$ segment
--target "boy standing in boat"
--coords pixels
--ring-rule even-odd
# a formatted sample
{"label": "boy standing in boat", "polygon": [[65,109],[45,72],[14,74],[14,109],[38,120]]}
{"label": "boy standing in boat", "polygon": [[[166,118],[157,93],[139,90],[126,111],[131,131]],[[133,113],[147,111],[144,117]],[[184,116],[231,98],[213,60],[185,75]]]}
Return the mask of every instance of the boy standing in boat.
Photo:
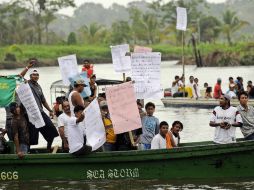
{"label": "boy standing in boat", "polygon": [[166,134],[168,133],[168,129],[169,127],[167,122],[166,121],[162,121],[160,124],[160,130],[159,134],[155,135],[151,143],[151,149],[166,149]]}
{"label": "boy standing in boat", "polygon": [[210,121],[210,126],[215,128],[214,142],[220,144],[224,144],[236,142],[235,131],[237,126],[238,127],[242,127],[242,119],[240,114],[237,108],[230,106],[230,96],[229,96],[225,94],[221,96],[220,101],[220,106],[217,106],[213,111]]}
{"label": "boy standing in boat", "polygon": [[72,117],[68,118],[68,137],[69,149],[69,153],[74,154],[72,155],[78,156],[90,153],[93,147],[86,145],[86,140],[84,134],[84,132],[82,128],[79,124],[81,122],[83,122],[84,118],[84,113],[83,115],[84,108],[85,107],[81,106],[77,105],[79,106],[75,106],[74,111],[75,117]]}
{"label": "boy standing in boat", "polygon": [[155,135],[159,133],[159,119],[154,116],[153,116],[155,109],[155,104],[151,102],[148,102],[145,106],[145,108],[147,115],[142,118],[142,133],[140,141],[141,145],[141,149],[144,150],[151,149],[151,145],[152,139],[153,139]]}
{"label": "boy standing in boat", "polygon": [[240,92],[238,98],[240,102],[240,104],[237,108],[241,115],[243,122],[243,126],[241,127],[241,131],[244,136],[245,140],[254,140],[254,110],[253,106],[249,106],[248,103],[248,94],[245,92]]}

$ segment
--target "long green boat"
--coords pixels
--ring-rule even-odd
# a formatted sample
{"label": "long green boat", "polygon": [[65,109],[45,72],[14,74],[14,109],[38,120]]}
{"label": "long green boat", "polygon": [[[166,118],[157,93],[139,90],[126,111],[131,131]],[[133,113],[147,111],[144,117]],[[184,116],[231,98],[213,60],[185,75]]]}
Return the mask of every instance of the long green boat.
{"label": "long green boat", "polygon": [[120,152],[97,152],[81,157],[75,157],[69,154],[60,153],[54,154],[27,154],[24,159],[20,159],[14,154],[4,154],[0,155],[0,181],[23,180],[97,180],[110,179],[114,180],[119,179],[207,179],[248,178],[254,178],[254,141],[241,141],[236,143],[220,145],[209,142],[190,143],[182,144],[180,147],[168,150],[126,151]]}

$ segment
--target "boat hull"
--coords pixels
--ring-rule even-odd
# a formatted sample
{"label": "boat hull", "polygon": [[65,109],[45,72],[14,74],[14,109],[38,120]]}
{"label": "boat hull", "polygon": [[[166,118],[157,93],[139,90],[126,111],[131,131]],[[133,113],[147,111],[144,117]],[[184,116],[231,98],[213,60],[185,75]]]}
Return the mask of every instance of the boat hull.
{"label": "boat hull", "polygon": [[93,153],[89,155],[77,158],[67,154],[40,154],[28,155],[22,160],[18,159],[16,155],[0,155],[0,181],[15,180],[78,180],[131,179],[199,179],[254,178],[254,164],[253,160],[254,156],[254,141],[250,141],[224,145],[218,145],[212,144],[208,145],[188,146],[178,148],[170,150],[158,150],[138,151],[120,152],[98,153]]}
{"label": "boat hull", "polygon": [[[196,99],[184,98],[177,98],[170,97],[166,98],[162,98],[161,100],[165,107],[191,107],[208,109],[212,109],[219,105],[219,100],[213,99],[209,99],[201,98],[197,100]],[[230,101],[232,106],[237,106],[239,105],[239,101],[237,99],[234,99]],[[249,103],[247,103],[251,106],[254,106],[254,100],[249,100]]]}

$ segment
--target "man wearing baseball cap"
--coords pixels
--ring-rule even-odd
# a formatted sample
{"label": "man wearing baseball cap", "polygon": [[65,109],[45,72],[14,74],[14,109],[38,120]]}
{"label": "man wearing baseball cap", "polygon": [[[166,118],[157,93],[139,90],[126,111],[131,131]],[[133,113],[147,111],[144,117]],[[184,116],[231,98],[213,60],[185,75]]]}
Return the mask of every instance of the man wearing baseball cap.
{"label": "man wearing baseball cap", "polygon": [[30,78],[28,81],[28,83],[32,91],[33,95],[35,99],[44,121],[45,122],[45,126],[37,129],[33,124],[29,122],[28,117],[26,117],[28,122],[30,140],[30,145],[36,145],[38,144],[39,132],[41,133],[44,138],[47,142],[47,149],[50,150],[53,142],[54,138],[58,136],[58,133],[54,125],[48,115],[44,112],[43,107],[47,109],[49,112],[50,116],[53,116],[53,111],[49,106],[44,95],[41,87],[38,82],[39,78],[39,73],[37,69],[33,68],[32,67],[37,63],[37,59],[34,58],[29,60],[28,66],[19,74],[23,77],[24,77],[28,70],[31,69],[29,73],[30,73]]}
{"label": "man wearing baseball cap", "polygon": [[230,101],[231,97],[230,96],[225,94],[226,95],[222,95],[219,102],[219,106],[215,107],[211,116],[209,125],[215,128],[214,142],[218,144],[224,144],[236,142],[235,131],[236,131],[236,127],[242,127],[242,119],[238,109],[230,105]]}
{"label": "man wearing baseball cap", "polygon": [[83,107],[83,108],[87,107],[84,105],[84,101],[80,94],[81,94],[84,89],[84,88],[86,85],[84,80],[80,78],[79,78],[74,81],[74,88],[70,94],[69,95],[68,100],[70,105],[71,115],[71,116],[75,116],[74,111],[75,106],[79,106],[78,105]]}

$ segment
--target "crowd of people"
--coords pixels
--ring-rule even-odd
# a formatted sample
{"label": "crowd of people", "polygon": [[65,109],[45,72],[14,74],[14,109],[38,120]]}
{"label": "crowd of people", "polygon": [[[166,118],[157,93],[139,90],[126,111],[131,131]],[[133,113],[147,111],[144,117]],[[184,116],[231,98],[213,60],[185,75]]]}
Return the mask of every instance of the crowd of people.
{"label": "crowd of people", "polygon": [[253,82],[249,80],[247,83],[247,87],[245,88],[244,89],[243,78],[239,76],[234,81],[234,77],[229,77],[228,86],[228,88],[224,93],[221,86],[222,82],[222,78],[218,78],[216,83],[213,88],[209,86],[207,82],[204,83],[203,87],[200,87],[199,83],[199,79],[192,76],[189,77],[189,81],[185,86],[185,77],[183,76],[180,77],[176,75],[171,87],[171,93],[173,97],[187,97],[196,99],[203,98],[211,98],[218,99],[220,98],[222,94],[226,94],[230,96],[231,98],[236,99],[241,92],[245,91],[247,92],[250,99],[254,99],[254,87],[252,83]]}
{"label": "crowd of people", "polygon": [[[47,142],[47,149],[51,152],[51,146],[54,139],[59,134],[62,140],[62,151],[78,156],[90,153],[93,149],[87,142],[84,128],[79,124],[84,121],[84,117],[83,110],[96,98],[100,106],[102,118],[104,125],[106,134],[106,142],[98,151],[125,151],[135,149],[143,150],[156,149],[170,149],[179,146],[180,140],[180,133],[183,129],[183,124],[179,121],[174,121],[171,126],[165,121],[160,121],[154,115],[156,108],[155,104],[151,102],[142,105],[141,100],[137,100],[137,108],[139,111],[142,126],[138,129],[120,134],[115,134],[109,110],[105,93],[97,94],[96,75],[90,69],[89,73],[91,94],[88,98],[83,98],[81,94],[86,86],[85,81],[81,78],[75,79],[74,83],[69,92],[65,97],[58,97],[56,105],[51,109],[45,98],[41,87],[38,82],[39,78],[39,72],[33,66],[37,59],[31,59],[28,65],[20,74],[23,78],[30,69],[30,78],[27,82],[31,89],[46,126],[37,129],[29,120],[25,109],[18,97],[16,97],[16,101],[11,103],[6,109],[6,130],[1,130],[3,134],[7,132],[8,138],[14,142],[17,155],[21,158],[28,153],[31,145],[38,144],[38,136],[39,131]],[[236,142],[235,131],[236,127],[240,127],[243,134],[246,140],[254,140],[254,108],[248,105],[248,98],[252,98],[253,88],[251,81],[248,84],[248,92],[244,91],[242,78],[239,76],[235,82],[230,76],[229,81],[229,92],[223,93],[221,89],[221,79],[218,79],[214,89],[213,97],[221,100],[220,103],[211,113],[210,126],[215,128],[214,143],[222,144]],[[192,76],[189,77],[189,85],[183,86],[184,77],[175,76],[175,80],[172,84],[172,89],[173,97],[185,96],[198,99],[196,98],[203,96],[199,86],[199,79]],[[58,120],[58,132],[52,122],[50,117],[44,112],[43,108],[47,109],[51,117],[55,116]],[[237,96],[239,99],[240,105],[236,108],[230,105],[230,100]],[[204,97],[211,98],[211,88],[205,83]],[[84,68],[88,69],[87,62]],[[130,77],[125,81],[131,81]],[[231,95],[235,93],[236,96]]]}

